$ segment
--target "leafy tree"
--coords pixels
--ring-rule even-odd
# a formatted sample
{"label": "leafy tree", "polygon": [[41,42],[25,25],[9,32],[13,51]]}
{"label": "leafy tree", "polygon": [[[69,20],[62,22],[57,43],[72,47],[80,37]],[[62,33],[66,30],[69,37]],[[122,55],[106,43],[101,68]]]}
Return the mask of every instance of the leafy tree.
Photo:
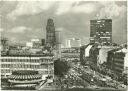
{"label": "leafy tree", "polygon": [[62,61],[59,59],[57,60],[55,60],[54,63],[54,74],[57,76],[62,77],[68,72],[70,67],[67,62],[68,61]]}

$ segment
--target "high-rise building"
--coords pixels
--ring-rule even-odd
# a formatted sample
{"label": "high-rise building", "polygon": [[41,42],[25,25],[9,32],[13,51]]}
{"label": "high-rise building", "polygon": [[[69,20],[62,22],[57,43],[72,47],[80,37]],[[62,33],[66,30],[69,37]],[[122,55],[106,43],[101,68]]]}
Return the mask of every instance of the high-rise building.
{"label": "high-rise building", "polygon": [[56,57],[59,58],[61,57],[61,31],[57,30],[56,32],[55,30],[56,42],[56,50],[57,54]]}
{"label": "high-rise building", "polygon": [[61,36],[61,31],[57,30],[59,31],[55,31],[56,41],[57,50],[59,48],[61,48],[61,41],[62,43]]}
{"label": "high-rise building", "polygon": [[51,48],[52,46],[52,49],[55,45],[55,41],[56,43],[55,39],[56,41],[55,36],[55,28],[54,24],[53,19],[48,19],[46,29],[46,46]]}
{"label": "high-rise building", "polygon": [[100,19],[96,20],[90,20],[90,43],[97,43],[103,45],[108,45],[112,43],[112,19]]}

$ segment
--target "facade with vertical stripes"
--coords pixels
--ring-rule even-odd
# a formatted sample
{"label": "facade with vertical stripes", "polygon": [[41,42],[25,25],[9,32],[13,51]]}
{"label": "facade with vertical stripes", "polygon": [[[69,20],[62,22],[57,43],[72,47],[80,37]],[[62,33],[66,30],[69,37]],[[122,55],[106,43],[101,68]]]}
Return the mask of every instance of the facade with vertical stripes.
{"label": "facade with vertical stripes", "polygon": [[49,56],[37,55],[7,55],[9,56],[5,55],[1,55],[1,75],[4,77],[6,77],[12,74],[13,71],[22,70],[34,70],[40,72],[38,73],[42,75],[42,78],[44,78],[44,77],[49,75],[54,77],[54,65],[53,56]]}

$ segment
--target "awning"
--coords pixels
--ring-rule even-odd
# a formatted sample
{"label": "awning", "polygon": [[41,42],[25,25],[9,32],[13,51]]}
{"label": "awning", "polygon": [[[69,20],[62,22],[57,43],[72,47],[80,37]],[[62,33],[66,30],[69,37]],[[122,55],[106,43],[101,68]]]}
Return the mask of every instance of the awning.
{"label": "awning", "polygon": [[11,75],[7,78],[12,79],[34,79],[41,78],[43,76],[40,74],[36,75]]}

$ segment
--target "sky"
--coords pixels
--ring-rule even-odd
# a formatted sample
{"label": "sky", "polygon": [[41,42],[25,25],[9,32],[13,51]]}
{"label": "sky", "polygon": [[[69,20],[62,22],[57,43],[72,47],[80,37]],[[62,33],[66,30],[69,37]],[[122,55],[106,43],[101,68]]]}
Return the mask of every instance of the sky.
{"label": "sky", "polygon": [[126,1],[115,1],[117,2],[111,1],[83,1],[0,1],[0,17],[1,22],[0,31],[2,36],[7,37],[10,42],[24,43],[28,41],[33,38],[37,38],[41,39],[46,37],[46,29],[47,19],[52,18],[54,21],[56,31],[57,30],[61,30],[62,44],[65,44],[65,40],[72,37],[81,39],[82,43],[83,44],[87,44],[89,43],[90,31],[90,20],[97,19],[97,18],[102,19],[106,18],[112,19],[112,41],[119,44],[126,43],[127,25],[127,8]]}

